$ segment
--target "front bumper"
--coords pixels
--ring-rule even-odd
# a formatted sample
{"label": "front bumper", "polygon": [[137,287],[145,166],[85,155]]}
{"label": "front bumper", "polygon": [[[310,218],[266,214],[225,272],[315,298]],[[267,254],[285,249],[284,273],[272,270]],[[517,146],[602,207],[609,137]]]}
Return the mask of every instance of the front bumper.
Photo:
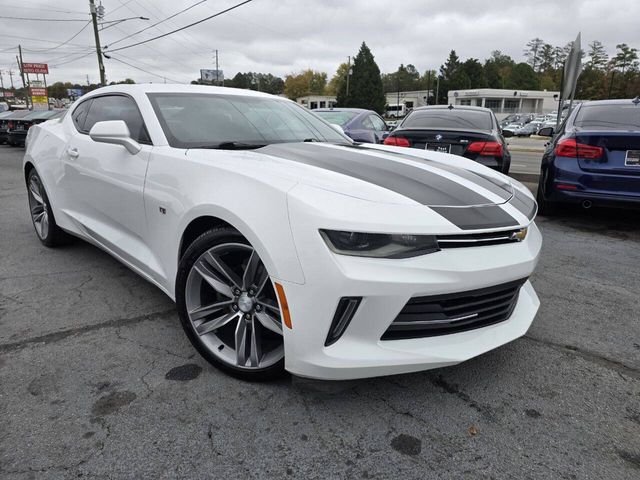
{"label": "front bumper", "polygon": [[[405,373],[452,365],[470,359],[522,336],[530,327],[539,306],[539,301],[530,282],[526,282],[521,289],[515,309],[508,320],[493,325],[464,332],[434,337],[399,340],[380,340],[383,334],[411,297],[468,291],[529,277],[536,266],[541,246],[541,233],[532,222],[525,242],[470,248],[450,249],[409,259],[379,259],[338,255],[331,253],[317,231],[318,226],[325,227],[320,219],[306,211],[304,217],[294,208],[290,210],[297,251],[305,276],[305,284],[282,281],[290,309],[293,329],[285,329],[285,367],[292,374],[319,379],[342,380]],[[364,297],[342,338],[325,348],[325,341],[338,303],[341,297]]]}

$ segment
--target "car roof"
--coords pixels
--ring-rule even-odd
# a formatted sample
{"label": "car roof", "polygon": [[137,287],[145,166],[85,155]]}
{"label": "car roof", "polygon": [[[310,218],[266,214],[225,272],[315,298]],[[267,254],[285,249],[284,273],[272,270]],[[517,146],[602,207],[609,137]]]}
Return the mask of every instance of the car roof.
{"label": "car roof", "polygon": [[437,109],[444,110],[466,110],[484,112],[491,113],[492,111],[488,108],[484,107],[461,105],[432,105],[428,106],[423,106],[414,108],[413,111],[437,110]]}
{"label": "car roof", "polygon": [[278,98],[284,101],[290,101],[286,98],[246,89],[201,85],[167,84],[157,84],[148,83],[144,84],[121,84],[103,87],[94,90],[82,96],[79,100],[83,100],[100,94],[113,93],[138,94],[143,93],[195,93],[206,94],[229,95],[248,96],[257,97]]}
{"label": "car roof", "polygon": [[28,110],[17,110],[12,112],[12,114],[4,118],[11,119],[20,119],[32,113],[32,111]]}
{"label": "car roof", "polygon": [[335,112],[351,112],[358,113],[372,112],[374,111],[365,109],[357,108],[317,108],[319,109],[314,109],[311,111],[318,112],[328,112],[332,111]]}
{"label": "car roof", "polygon": [[589,106],[608,105],[627,105],[632,104],[635,99],[607,99],[605,100],[600,100],[586,101],[581,103],[580,105],[585,107]]}

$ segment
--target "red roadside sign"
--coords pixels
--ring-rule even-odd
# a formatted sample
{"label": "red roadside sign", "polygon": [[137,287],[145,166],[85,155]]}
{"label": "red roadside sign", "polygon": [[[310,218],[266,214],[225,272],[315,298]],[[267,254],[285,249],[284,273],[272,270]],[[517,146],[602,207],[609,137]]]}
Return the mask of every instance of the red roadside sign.
{"label": "red roadside sign", "polygon": [[22,73],[43,74],[48,74],[48,64],[40,63],[22,63]]}
{"label": "red roadside sign", "polygon": [[47,90],[46,88],[36,87],[31,87],[30,89],[30,93],[32,97],[46,97],[47,95]]}

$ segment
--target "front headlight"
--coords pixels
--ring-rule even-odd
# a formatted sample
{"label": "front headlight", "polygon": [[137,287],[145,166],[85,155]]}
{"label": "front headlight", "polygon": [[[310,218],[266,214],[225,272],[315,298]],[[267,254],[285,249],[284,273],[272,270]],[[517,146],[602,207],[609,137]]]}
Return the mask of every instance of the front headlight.
{"label": "front headlight", "polygon": [[394,234],[367,233],[357,232],[326,230],[320,230],[321,235],[331,250],[335,253],[345,255],[381,258],[405,258],[418,256],[439,251],[436,236],[428,235]]}

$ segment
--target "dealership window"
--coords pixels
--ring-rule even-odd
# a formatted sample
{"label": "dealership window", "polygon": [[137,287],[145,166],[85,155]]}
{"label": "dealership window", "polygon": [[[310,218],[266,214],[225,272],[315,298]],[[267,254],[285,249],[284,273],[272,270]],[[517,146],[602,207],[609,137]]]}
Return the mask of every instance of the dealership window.
{"label": "dealership window", "polygon": [[311,101],[309,105],[310,105],[309,109],[314,109],[318,108],[318,102],[315,102]]}
{"label": "dealership window", "polygon": [[460,99],[459,102],[460,105],[464,105],[469,106],[471,105],[471,100],[469,99]]}
{"label": "dealership window", "polygon": [[495,109],[500,109],[501,107],[502,100],[500,99],[486,99],[485,102],[485,106],[486,108]]}
{"label": "dealership window", "polygon": [[324,101],[320,101],[319,103],[319,107],[321,108],[325,108],[326,106],[326,102]]}
{"label": "dealership window", "polygon": [[510,111],[514,111],[514,112],[518,109],[519,105],[519,100],[513,99],[506,99],[505,102],[504,106],[505,110]]}

